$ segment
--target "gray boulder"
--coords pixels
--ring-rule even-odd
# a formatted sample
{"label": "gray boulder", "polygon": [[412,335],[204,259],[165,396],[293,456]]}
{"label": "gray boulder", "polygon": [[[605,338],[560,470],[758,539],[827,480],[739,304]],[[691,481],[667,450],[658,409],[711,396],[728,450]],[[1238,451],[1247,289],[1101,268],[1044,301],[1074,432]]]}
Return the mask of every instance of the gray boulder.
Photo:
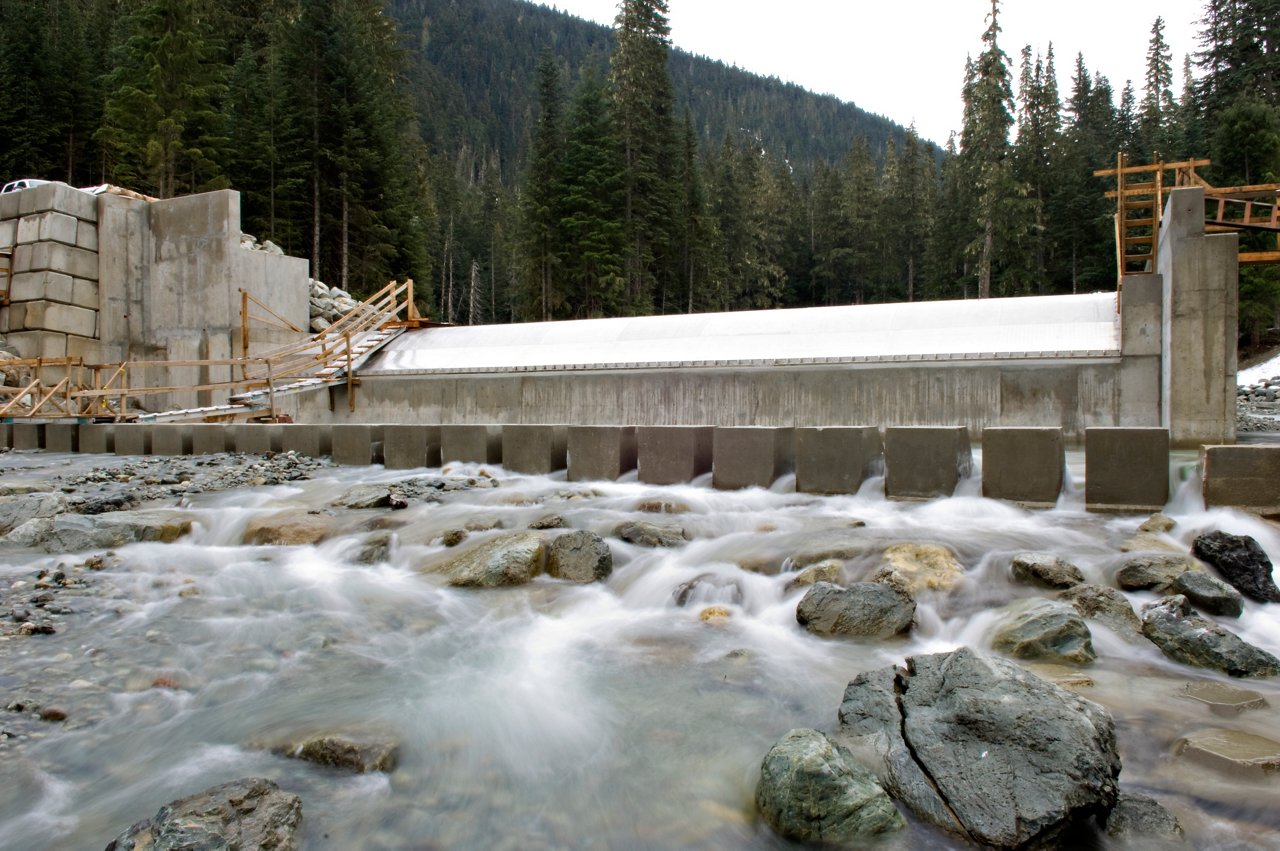
{"label": "gray boulder", "polygon": [[395,742],[363,736],[355,738],[343,735],[319,735],[291,744],[272,748],[273,752],[279,755],[311,762],[318,765],[358,773],[382,772],[391,773],[397,768],[399,756],[399,746]]}
{"label": "gray boulder", "polygon": [[532,532],[516,532],[499,535],[464,550],[446,561],[439,569],[448,576],[448,584],[456,587],[489,588],[526,584],[543,571],[547,548],[542,535]]}
{"label": "gray boulder", "polygon": [[65,514],[50,518],[34,518],[8,534],[7,540],[29,547],[38,547],[50,553],[68,553],[117,548],[131,543],[146,542],[171,543],[189,532],[192,524],[190,516],[177,512],[120,512],[106,515],[88,516]]}
{"label": "gray boulder", "polygon": [[1256,540],[1248,536],[1237,536],[1218,531],[1197,536],[1193,543],[1193,551],[1197,557],[1210,564],[1229,583],[1247,597],[1258,602],[1280,602],[1280,591],[1272,577],[1273,565]]}
{"label": "gray boulder", "polygon": [[878,638],[889,638],[910,630],[916,608],[915,601],[900,590],[887,584],[870,582],[858,583],[845,587],[826,582],[818,582],[810,588],[797,606],[796,616],[798,623],[809,631],[823,636]]}
{"label": "gray boulder", "polygon": [[63,494],[55,492],[36,493],[0,496],[0,536],[5,535],[27,521],[38,518],[51,518],[68,511],[68,500]]}
{"label": "gray boulder", "polygon": [[1070,603],[1082,617],[1100,623],[1128,640],[1141,641],[1141,622],[1125,595],[1116,589],[1101,585],[1087,584],[1073,587],[1059,594],[1058,599]]}
{"label": "gray boulder", "polygon": [[1021,659],[1052,661],[1081,665],[1091,663],[1096,657],[1089,629],[1075,609],[1066,603],[1044,600],[1037,600],[1014,609],[1009,619],[999,627],[993,637],[993,648]]}
{"label": "gray boulder", "polygon": [[1001,848],[1021,848],[1044,844],[1112,809],[1118,794],[1117,779],[1121,769],[1112,718],[1104,708],[1029,673],[1011,662],[962,648],[951,653],[910,657],[904,669],[888,667],[861,674],[847,686],[839,714],[841,735],[852,737],[851,748],[869,748],[880,758],[876,773],[887,791],[922,819],[977,844]]}
{"label": "gray boulder", "polygon": [[761,775],[756,791],[756,803],[762,817],[776,832],[787,839],[838,848],[862,848],[873,838],[905,828],[905,820],[871,773],[857,764],[847,750],[816,729],[796,729],[790,731],[771,748],[761,765]]}
{"label": "gray boulder", "polygon": [[598,535],[588,531],[579,530],[559,535],[552,541],[547,558],[547,573],[552,577],[583,583],[601,581],[609,577],[613,569],[612,553],[606,542]]}
{"label": "gray boulder", "polygon": [[1189,570],[1200,570],[1201,566],[1197,560],[1188,556],[1175,554],[1163,555],[1156,554],[1138,556],[1127,560],[1116,573],[1116,585],[1125,590],[1154,590],[1161,591],[1168,589],[1177,578]]}
{"label": "gray boulder", "polygon": [[1214,615],[1230,617],[1239,617],[1244,611],[1244,598],[1235,588],[1203,571],[1187,571],[1178,577],[1171,586],[1171,590],[1186,597],[1199,610]]}
{"label": "gray boulder", "polygon": [[1244,641],[1233,633],[1198,615],[1182,595],[1174,595],[1149,604],[1142,609],[1143,632],[1167,657],[1183,664],[1217,670],[1236,677],[1268,677],[1280,674],[1280,659]]}
{"label": "gray boulder", "polygon": [[1050,553],[1040,553],[1026,552],[1015,555],[1011,562],[1011,568],[1014,579],[1020,582],[1051,589],[1064,589],[1083,584],[1086,580],[1079,568],[1067,561]]}
{"label": "gray boulder", "polygon": [[671,525],[660,525],[642,521],[629,521],[620,524],[612,531],[615,536],[629,543],[649,548],[682,546],[688,540],[682,527]]}
{"label": "gray boulder", "polygon": [[1189,847],[1185,841],[1183,829],[1175,816],[1153,798],[1128,792],[1121,792],[1118,801],[1105,820],[1105,832],[1120,848],[1135,851],[1158,851],[1165,848]]}
{"label": "gray boulder", "polygon": [[217,786],[200,793],[173,801],[160,808],[154,817],[139,822],[116,838],[106,847],[106,851],[162,851],[166,849],[269,849],[273,851],[295,851],[299,846],[297,835],[302,816],[302,804],[299,796],[282,792],[274,782],[260,778],[249,778]]}

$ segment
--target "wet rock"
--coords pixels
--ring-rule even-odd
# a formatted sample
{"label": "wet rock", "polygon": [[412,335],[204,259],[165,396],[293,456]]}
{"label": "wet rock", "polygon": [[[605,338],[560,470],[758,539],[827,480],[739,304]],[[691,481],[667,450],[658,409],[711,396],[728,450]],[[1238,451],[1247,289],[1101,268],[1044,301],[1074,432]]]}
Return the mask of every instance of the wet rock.
{"label": "wet rock", "polygon": [[517,532],[499,535],[470,547],[451,558],[439,569],[448,576],[448,584],[455,587],[490,588],[525,584],[544,571],[547,548],[542,535],[530,532]]}
{"label": "wet rock", "polygon": [[834,848],[863,848],[872,838],[905,828],[905,821],[871,773],[857,764],[849,751],[819,731],[810,729],[796,729],[790,731],[772,747],[764,759],[756,792],[756,803],[763,820],[784,838]]}
{"label": "wet rock", "polygon": [[676,587],[672,594],[673,601],[679,606],[684,607],[691,601],[698,602],[723,601],[735,604],[741,603],[743,598],[742,588],[738,580],[711,573],[703,573]]}
{"label": "wet rock", "polygon": [[1105,819],[1105,829],[1108,836],[1119,844],[1120,848],[1135,851],[1158,851],[1163,848],[1176,847],[1188,847],[1184,838],[1184,832],[1176,817],[1156,800],[1147,796],[1122,791],[1115,805]]}
{"label": "wet rock", "polygon": [[613,569],[613,555],[607,544],[599,535],[585,530],[580,530],[558,535],[551,543],[547,556],[547,573],[552,577],[583,583],[601,581],[609,577]]}
{"label": "wet rock", "polygon": [[1168,657],[1183,664],[1218,670],[1236,677],[1268,677],[1280,674],[1280,659],[1244,641],[1233,633],[1198,615],[1189,605],[1185,597],[1177,594],[1149,604],[1142,609],[1143,633]]}
{"label": "wet rock", "polygon": [[333,523],[333,517],[296,510],[288,510],[251,518],[247,524],[243,536],[243,543],[250,545],[264,545],[287,546],[308,545],[318,543],[328,537]]}
{"label": "wet rock", "polygon": [[89,517],[73,514],[65,514],[49,519],[33,519],[12,531],[7,539],[25,546],[38,547],[50,553],[68,553],[88,550],[114,548],[137,542],[171,543],[189,532],[192,522],[189,516],[175,512],[147,512],[143,513],[121,512],[117,514]]}
{"label": "wet rock", "polygon": [[831,558],[805,568],[789,581],[785,588],[786,594],[800,587],[808,587],[820,582],[838,583],[843,574],[843,562]]}
{"label": "wet rock", "polygon": [[395,534],[388,530],[381,530],[369,535],[364,541],[359,552],[356,557],[356,562],[365,565],[372,565],[390,561],[391,556],[395,541]]}
{"label": "wet rock", "polygon": [[896,588],[884,583],[866,582],[844,587],[826,582],[818,582],[805,595],[797,606],[796,617],[799,624],[809,631],[819,635],[840,637],[889,638],[910,630],[916,608],[916,602]]}
{"label": "wet rock", "polygon": [[645,513],[678,514],[689,513],[690,507],[686,504],[680,502],[654,499],[642,501],[635,506],[636,511]]}
{"label": "wet rock", "polygon": [[295,851],[299,847],[297,833],[302,817],[302,803],[298,796],[282,792],[274,782],[261,778],[249,778],[221,785],[165,805],[151,818],[138,823],[112,841],[105,851],[160,851],[164,849],[271,849],[275,851]]}
{"label": "wet rock", "polygon": [[1244,605],[1243,597],[1236,589],[1203,571],[1195,570],[1184,573],[1176,578],[1172,584],[1171,590],[1186,597],[1193,606],[1199,610],[1214,615],[1230,617],[1238,617],[1243,613]]}
{"label": "wet rock", "polygon": [[709,606],[699,612],[699,620],[706,623],[717,624],[721,624],[728,621],[731,617],[731,612],[727,607],[721,606]]}
{"label": "wet rock", "polygon": [[505,523],[501,518],[494,516],[479,516],[469,519],[464,525],[464,529],[471,532],[482,532],[505,528]]}
{"label": "wet rock", "polygon": [[944,591],[950,590],[964,575],[964,569],[952,551],[945,547],[936,545],[911,543],[900,543],[888,547],[884,553],[884,564],[875,571],[869,579],[874,582],[886,582],[908,590],[913,596],[925,590]]}
{"label": "wet rock", "polygon": [[397,743],[390,741],[359,740],[339,735],[320,735],[295,744],[271,749],[277,754],[307,761],[323,766],[359,773],[379,772],[392,773],[398,765],[399,747]]}
{"label": "wet rock", "polygon": [[469,534],[466,530],[460,529],[447,530],[442,536],[441,541],[444,546],[452,548],[460,544],[468,538]]}
{"label": "wet rock", "polygon": [[619,524],[613,531],[613,535],[629,543],[639,546],[651,548],[680,546],[687,542],[685,531],[680,526],[654,524],[642,521],[629,521]]}
{"label": "wet rock", "polygon": [[537,519],[530,523],[528,527],[531,530],[542,530],[564,528],[568,525],[562,516],[557,514],[550,514]]}
{"label": "wet rock", "polygon": [[1185,554],[1185,547],[1154,532],[1141,532],[1121,544],[1120,548],[1122,552],[1158,552]]}
{"label": "wet rock", "polygon": [[1175,753],[1179,756],[1236,776],[1248,779],[1262,779],[1280,774],[1280,743],[1265,737],[1234,729],[1213,728],[1198,731],[1183,738],[1175,745]]}
{"label": "wet rock", "polygon": [[1272,577],[1273,566],[1264,551],[1252,537],[1232,535],[1219,531],[1197,536],[1193,544],[1193,551],[1197,557],[1208,563],[1229,583],[1249,599],[1259,602],[1280,602],[1280,591]]}
{"label": "wet rock", "polygon": [[1201,566],[1197,560],[1187,555],[1144,555],[1128,559],[1117,571],[1115,578],[1117,585],[1124,590],[1153,590],[1162,591],[1170,587],[1177,578],[1189,570],[1200,570]]}
{"label": "wet rock", "polygon": [[909,657],[905,669],[889,667],[863,673],[848,685],[839,713],[841,736],[854,737],[850,746],[870,748],[879,758],[876,772],[885,789],[921,819],[980,844],[1003,848],[1023,848],[1046,842],[1111,810],[1118,795],[1117,779],[1121,768],[1111,715],[1100,706],[1026,672],[1011,662],[962,648],[951,653]]}
{"label": "wet rock", "polygon": [[68,716],[67,711],[59,707],[43,707],[37,716],[42,720],[48,722],[62,722],[67,720]]}
{"label": "wet rock", "polygon": [[5,535],[30,520],[38,518],[48,519],[68,511],[68,500],[62,493],[34,493],[16,495],[0,496],[0,535]]}
{"label": "wet rock", "polygon": [[1114,588],[1092,584],[1076,586],[1060,593],[1058,599],[1070,603],[1082,617],[1099,622],[1124,638],[1141,640],[1141,622],[1125,595]]}
{"label": "wet rock", "polygon": [[1021,659],[1053,661],[1082,665],[1091,663],[1096,657],[1088,627],[1072,606],[1057,601],[1037,600],[1015,609],[1007,620],[998,628],[993,637],[993,648]]}
{"label": "wet rock", "polygon": [[1139,531],[1158,534],[1163,534],[1169,532],[1177,526],[1176,521],[1166,515],[1160,513],[1156,513],[1151,516],[1139,526]]}
{"label": "wet rock", "polygon": [[1035,553],[1027,552],[1015,555],[1011,561],[1011,568],[1014,579],[1020,582],[1051,589],[1064,589],[1085,583],[1085,577],[1078,567],[1063,559],[1050,553]]}
{"label": "wet rock", "polygon": [[[841,529],[821,532],[820,536],[807,534],[805,543],[790,558],[793,568],[802,568],[831,559],[846,561],[868,554],[878,549],[877,542],[856,529]],[[819,538],[811,542],[807,540],[811,537]]]}
{"label": "wet rock", "polygon": [[[384,484],[376,485],[362,485],[349,490],[331,503],[333,505],[353,509],[369,509],[392,508],[391,494],[388,486]],[[400,507],[405,507],[403,502]]]}
{"label": "wet rock", "polygon": [[1186,683],[1183,693],[1186,697],[1206,705],[1215,715],[1234,716],[1247,711],[1265,708],[1269,705],[1264,696],[1259,692],[1239,688],[1223,683],[1211,681]]}
{"label": "wet rock", "polygon": [[90,498],[75,506],[77,513],[88,515],[96,515],[135,508],[140,502],[134,493],[126,492],[98,498]]}

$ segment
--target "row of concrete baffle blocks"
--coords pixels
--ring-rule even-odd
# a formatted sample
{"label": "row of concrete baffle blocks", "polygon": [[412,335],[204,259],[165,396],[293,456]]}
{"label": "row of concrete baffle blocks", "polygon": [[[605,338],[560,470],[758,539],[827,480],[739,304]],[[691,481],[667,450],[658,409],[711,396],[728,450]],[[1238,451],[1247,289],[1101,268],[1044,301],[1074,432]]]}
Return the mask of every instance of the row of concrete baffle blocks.
{"label": "row of concrete baffle blocks", "polygon": [[[885,496],[904,500],[950,496],[972,469],[972,451],[965,427],[869,427],[784,428],[689,426],[178,424],[98,424],[0,423],[0,445],[21,449],[136,455],[188,455],[234,451],[255,453],[293,451],[347,465],[381,464],[394,469],[437,467],[451,461],[498,464],[516,473],[546,474],[565,469],[571,481],[614,480],[634,470],[641,483],[684,484],[710,472],[714,488],[768,487],[784,474],[795,473],[797,492],[820,494],[855,494],[869,477],[883,475]],[[1160,428],[1090,428],[1085,439],[1085,502],[1093,509],[1145,511],[1163,507],[1170,497],[1169,432]],[[1065,484],[1065,443],[1058,428],[986,428],[982,435],[982,495],[1040,508],[1056,504]],[[1214,503],[1268,510],[1280,505],[1280,493],[1273,493],[1280,447],[1206,447],[1206,471],[1220,471],[1212,488],[1206,480],[1205,493]]]}

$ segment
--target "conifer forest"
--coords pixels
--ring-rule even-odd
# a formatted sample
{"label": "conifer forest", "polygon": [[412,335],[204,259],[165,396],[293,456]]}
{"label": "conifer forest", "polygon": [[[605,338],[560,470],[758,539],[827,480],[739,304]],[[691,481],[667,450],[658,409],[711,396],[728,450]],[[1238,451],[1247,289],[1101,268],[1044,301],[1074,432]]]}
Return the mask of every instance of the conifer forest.
{"label": "conifer forest", "polygon": [[[1113,204],[1093,170],[1113,166],[1121,150],[1137,163],[1208,157],[1207,179],[1218,186],[1280,182],[1280,0],[1206,0],[1196,45],[1168,45],[1160,17],[1151,22],[1144,80],[1113,82],[1090,67],[1089,60],[1002,42],[998,0],[974,27],[983,48],[945,81],[964,98],[964,122],[949,139],[935,141],[846,103],[674,49],[666,0],[620,0],[615,25],[606,28],[521,0],[0,0],[0,176],[57,179],[79,186],[111,183],[160,197],[229,187],[241,192],[243,229],[311,262],[314,277],[363,295],[394,278],[413,277],[423,313],[460,324],[1091,291],[1116,288]],[[1240,329],[1244,342],[1262,335],[1280,313],[1280,267],[1241,267]]]}

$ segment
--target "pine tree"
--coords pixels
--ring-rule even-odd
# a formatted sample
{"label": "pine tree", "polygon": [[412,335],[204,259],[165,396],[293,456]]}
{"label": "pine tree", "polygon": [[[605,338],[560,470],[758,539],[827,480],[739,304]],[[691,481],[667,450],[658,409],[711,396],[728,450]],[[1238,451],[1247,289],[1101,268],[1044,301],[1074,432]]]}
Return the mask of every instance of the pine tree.
{"label": "pine tree", "polygon": [[1153,24],[1148,48],[1144,90],[1138,116],[1139,143],[1145,152],[1153,153],[1168,161],[1175,152],[1171,149],[1170,126],[1174,118],[1176,107],[1172,92],[1172,52],[1164,38],[1164,20],[1158,16]]}
{"label": "pine tree", "polygon": [[1033,65],[1029,44],[1023,51],[1019,103],[1017,141],[1015,151],[1015,172],[1019,181],[1028,186],[1033,223],[1027,234],[1030,250],[1025,258],[1029,262],[1018,277],[1025,278],[1016,291],[1045,293],[1048,288],[1048,268],[1052,237],[1052,224],[1048,216],[1049,198],[1061,177],[1058,171],[1058,157],[1061,147],[1061,106],[1058,93],[1052,43],[1044,60],[1038,55]]}
{"label": "pine tree", "polygon": [[551,318],[552,306],[563,302],[564,294],[559,291],[556,273],[563,246],[561,198],[561,176],[564,165],[565,151],[560,68],[549,54],[545,54],[539,65],[537,82],[539,114],[534,129],[533,143],[522,198],[522,210],[525,235],[525,252],[530,262],[531,301],[537,304],[534,314],[545,321]]}

